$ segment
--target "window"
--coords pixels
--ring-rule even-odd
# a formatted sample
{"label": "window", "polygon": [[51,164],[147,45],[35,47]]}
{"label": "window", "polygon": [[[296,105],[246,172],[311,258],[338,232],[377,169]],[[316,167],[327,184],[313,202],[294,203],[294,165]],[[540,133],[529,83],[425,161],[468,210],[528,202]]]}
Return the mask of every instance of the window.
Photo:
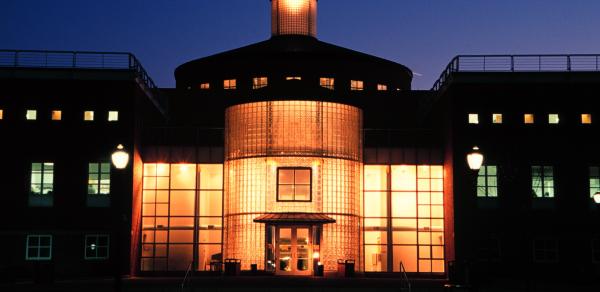
{"label": "window", "polygon": [[84,121],[93,121],[94,119],[94,111],[85,111],[84,114]]}
{"label": "window", "polygon": [[477,186],[477,197],[497,197],[498,195],[497,167],[498,166],[492,165],[485,165],[480,168],[478,173]]}
{"label": "window", "polygon": [[266,87],[268,84],[268,78],[266,77],[257,77],[253,78],[253,89],[258,89]]}
{"label": "window", "polygon": [[596,192],[600,192],[600,167],[589,167],[589,188],[590,198],[594,198],[593,197]]}
{"label": "window", "polygon": [[119,120],[119,112],[117,111],[109,111],[108,114],[108,121],[111,122],[115,122]]}
{"label": "window", "polygon": [[320,86],[331,90],[334,90],[335,84],[335,79],[333,78],[320,78]]}
{"label": "window", "polygon": [[377,84],[377,90],[380,91],[387,91],[388,89],[387,85],[381,84]]}
{"label": "window", "polygon": [[595,263],[600,263],[600,238],[596,238],[592,240],[592,261]]}
{"label": "window", "polygon": [[293,80],[301,80],[303,79],[299,76],[290,76],[286,77],[287,82],[288,81]]}
{"label": "window", "polygon": [[0,120],[3,120],[3,111],[4,110],[0,109]]}
{"label": "window", "polygon": [[235,90],[237,88],[237,84],[236,79],[227,79],[229,80],[224,80],[224,89],[227,90]]}
{"label": "window", "polygon": [[37,111],[35,110],[27,110],[26,113],[26,119],[29,120],[36,120],[37,118]]}
{"label": "window", "polygon": [[85,251],[84,258],[87,260],[101,260],[109,258],[109,235],[85,235]]}
{"label": "window", "polygon": [[496,113],[492,115],[492,122],[495,124],[502,124],[503,122],[503,115],[501,114]]}
{"label": "window", "polygon": [[52,256],[52,235],[28,235],[26,241],[26,260],[51,260]]}
{"label": "window", "polygon": [[476,114],[470,113],[472,114],[468,114],[468,120],[469,124],[479,124],[479,118],[478,114]]}
{"label": "window", "polygon": [[351,90],[354,91],[362,91],[364,89],[364,85],[363,81],[355,80],[351,80]]}
{"label": "window", "polygon": [[278,168],[277,193],[277,201],[305,201],[307,202],[312,200],[311,193],[312,170],[309,168]]}
{"label": "window", "polygon": [[209,90],[210,88],[210,83],[201,83],[199,86],[200,89],[203,90]]}
{"label": "window", "polygon": [[45,163],[32,163],[31,176],[31,194],[40,195],[44,195],[51,194],[53,190],[53,183],[54,163],[47,162]]}
{"label": "window", "polygon": [[549,124],[559,124],[559,115],[557,114],[549,114],[548,116],[548,120]]}
{"label": "window", "polygon": [[110,194],[110,163],[89,163],[88,168],[88,195],[106,195]]}
{"label": "window", "polygon": [[60,110],[53,110],[51,113],[51,119],[54,121],[58,121],[62,120],[62,111]]}
{"label": "window", "polygon": [[533,244],[534,252],[534,261],[539,262],[556,262],[558,259],[558,244],[556,240],[548,239],[536,239]]}
{"label": "window", "polygon": [[581,123],[584,124],[592,124],[592,118],[591,114],[582,114],[581,117]]}
{"label": "window", "polygon": [[554,181],[553,166],[532,166],[531,170],[532,178],[532,190],[534,198],[553,198],[555,194],[554,185]]}
{"label": "window", "polygon": [[534,124],[534,114],[524,114],[524,123],[527,124]]}

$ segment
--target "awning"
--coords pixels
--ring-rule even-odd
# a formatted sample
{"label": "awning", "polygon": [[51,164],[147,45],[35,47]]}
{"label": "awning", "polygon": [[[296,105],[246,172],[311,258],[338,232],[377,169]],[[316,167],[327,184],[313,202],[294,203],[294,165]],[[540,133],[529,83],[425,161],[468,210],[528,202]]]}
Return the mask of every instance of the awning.
{"label": "awning", "polygon": [[326,215],[319,213],[268,213],[255,218],[254,218],[253,222],[262,223],[278,224],[291,223],[296,224],[307,223],[320,224],[335,223],[336,220]]}

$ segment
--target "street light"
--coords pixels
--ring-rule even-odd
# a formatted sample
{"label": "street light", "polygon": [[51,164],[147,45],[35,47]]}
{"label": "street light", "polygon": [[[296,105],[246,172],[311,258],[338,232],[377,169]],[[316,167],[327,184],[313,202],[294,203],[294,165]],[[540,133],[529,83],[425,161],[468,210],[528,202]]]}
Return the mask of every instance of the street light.
{"label": "street light", "polygon": [[129,160],[129,154],[124,150],[124,146],[121,144],[119,144],[116,151],[111,155],[113,165],[118,169],[123,169],[127,167]]}
{"label": "street light", "polygon": [[596,192],[593,196],[593,198],[594,202],[600,206],[600,192]]}
{"label": "street light", "polygon": [[473,151],[468,154],[467,157],[467,161],[470,169],[476,171],[478,171],[481,167],[483,163],[484,159],[483,155],[480,151],[479,147],[475,146],[474,145],[473,150]]}

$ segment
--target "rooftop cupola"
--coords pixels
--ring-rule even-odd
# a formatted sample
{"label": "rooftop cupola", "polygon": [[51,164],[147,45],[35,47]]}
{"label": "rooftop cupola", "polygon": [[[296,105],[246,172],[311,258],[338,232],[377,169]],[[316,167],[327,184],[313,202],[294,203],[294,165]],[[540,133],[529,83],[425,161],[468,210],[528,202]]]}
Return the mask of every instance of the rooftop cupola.
{"label": "rooftop cupola", "polygon": [[272,36],[289,35],[299,35],[316,37],[317,24],[317,0],[271,0],[272,8]]}

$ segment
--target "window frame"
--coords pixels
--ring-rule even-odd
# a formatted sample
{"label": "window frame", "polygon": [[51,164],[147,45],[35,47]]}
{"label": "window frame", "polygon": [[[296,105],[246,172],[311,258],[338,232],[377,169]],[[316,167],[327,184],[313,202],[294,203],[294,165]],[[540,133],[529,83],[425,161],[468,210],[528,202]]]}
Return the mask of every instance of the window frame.
{"label": "window frame", "polygon": [[[531,184],[533,199],[554,199],[556,196],[556,190],[555,175],[554,166],[548,165],[532,165],[530,170],[531,178]],[[540,167],[540,174],[539,178],[541,179],[541,189],[542,193],[541,196],[537,196],[534,185],[533,186],[534,179],[533,172],[535,167]],[[546,184],[547,178],[552,178],[552,196],[545,196],[545,190],[547,190]],[[550,167],[552,171],[552,176],[545,176],[545,168]]]}
{"label": "window frame", "polygon": [[388,86],[385,84],[377,84],[377,91],[388,91]]}
{"label": "window frame", "polygon": [[362,80],[351,80],[350,83],[350,90],[353,91],[363,91],[364,89],[364,81]]}
{"label": "window frame", "polygon": [[[548,114],[548,124],[551,125],[556,125],[560,124],[560,114],[555,113],[552,113]],[[555,117],[555,121],[554,119]]]}
{"label": "window frame", "polygon": [[223,82],[223,89],[226,90],[236,90],[237,88],[237,79],[225,79]]}
{"label": "window frame", "polygon": [[[95,112],[92,110],[87,110],[83,112],[83,118],[84,122],[93,122],[95,119]],[[89,114],[89,118],[88,120],[88,116]]]}
{"label": "window frame", "polygon": [[264,76],[260,77],[253,77],[253,80],[252,87],[254,90],[264,88],[268,86],[268,77]]}
{"label": "window frame", "polygon": [[[498,169],[499,169],[498,165],[483,165],[480,169],[477,174],[476,189],[477,187],[476,194],[477,198],[486,198],[497,199],[499,196],[498,185],[499,187],[498,173]],[[493,186],[489,185],[489,178],[493,178],[492,177],[496,179],[496,184]],[[495,168],[495,175],[489,175],[489,168]],[[485,194],[482,196],[480,196],[479,191],[480,188],[483,188],[485,190]],[[490,189],[495,188],[496,192],[495,196],[490,195]],[[479,179],[483,176],[485,184],[480,186]],[[483,175],[481,174],[482,170],[486,172]]]}
{"label": "window frame", "polygon": [[584,125],[591,125],[593,123],[592,114],[588,113],[582,113],[581,116],[581,124]]}
{"label": "window frame", "polygon": [[[313,188],[312,167],[278,167],[276,175],[277,175],[276,180],[276,202],[312,202],[312,186]],[[294,183],[292,184],[294,187],[294,196],[292,200],[286,200],[280,199],[280,187],[281,185],[279,181],[280,174],[280,170],[294,170]],[[309,184],[309,200],[300,200],[296,199],[295,186],[298,185],[307,185],[305,184],[296,184],[295,178],[297,170],[309,170],[309,176],[310,180],[308,186]],[[288,183],[284,185],[289,185]]]}
{"label": "window frame", "polygon": [[209,90],[210,88],[210,83],[208,82],[203,82],[198,85],[198,88],[201,90]]}
{"label": "window frame", "polygon": [[107,114],[107,121],[110,122],[118,122],[119,120],[119,111],[115,110],[109,110]]}
{"label": "window frame", "polygon": [[467,120],[468,124],[473,125],[478,125],[480,122],[479,118],[479,114],[477,113],[468,113],[467,116]]}
{"label": "window frame", "polygon": [[[33,121],[37,120],[37,110],[33,109],[27,109],[25,115],[25,119],[28,121]],[[31,117],[30,115],[31,113]]]}
{"label": "window frame", "polygon": [[319,85],[324,88],[331,90],[335,90],[335,78],[331,77],[320,77],[319,81]]}
{"label": "window frame", "polygon": [[[86,234],[85,236],[84,247],[84,259],[87,260],[108,260],[110,257],[110,235],[106,234]],[[96,240],[96,245],[97,243],[94,253],[95,251],[96,256],[88,256],[88,245],[89,247],[88,240],[90,238],[95,238]],[[99,240],[102,237],[106,238],[106,245],[101,245],[97,244]],[[98,256],[98,252],[101,248],[106,250],[106,256]]]}
{"label": "window frame", "polygon": [[[533,247],[533,251],[532,260],[537,263],[554,263],[559,262],[560,256],[560,244],[558,240],[549,238],[534,238],[532,243]],[[549,252],[554,252],[555,256],[554,258],[549,258],[548,255]],[[551,242],[555,245],[553,249],[548,248],[548,243]],[[538,252],[543,253],[543,258],[538,258]],[[543,243],[543,246],[538,246],[538,243]]]}
{"label": "window frame", "polygon": [[[25,259],[28,261],[48,261],[52,259],[52,252],[53,236],[46,234],[28,234],[26,238],[25,253]],[[39,255],[42,248],[50,250],[47,257],[42,257]],[[49,245],[40,245],[40,238],[49,238]],[[30,256],[29,252],[30,248],[36,248],[38,256]],[[35,237],[39,238],[38,239],[38,245],[30,245],[30,239]]]}
{"label": "window frame", "polygon": [[503,124],[503,114],[501,113],[493,113],[492,116],[492,124]]}
{"label": "window frame", "polygon": [[[87,195],[98,196],[108,196],[112,193],[110,192],[111,180],[111,163],[107,162],[89,162],[88,165],[88,172]],[[97,175],[96,184],[90,184],[90,176],[93,174]],[[108,174],[108,184],[102,184],[102,175],[105,175]],[[109,193],[101,193],[102,186],[107,186],[108,186]],[[90,193],[90,189],[91,185],[97,187],[97,193]],[[92,165],[96,165],[98,170],[97,172],[91,172],[90,168]],[[102,172],[102,165],[108,165],[108,172]]]}
{"label": "window frame", "polygon": [[535,114],[531,113],[525,113],[523,116],[523,123],[527,125],[534,124],[535,124]]}
{"label": "window frame", "polygon": [[[54,162],[31,162],[30,174],[29,194],[31,195],[42,196],[53,195],[54,189],[54,177],[55,167]],[[39,185],[40,193],[32,191],[34,184],[33,180],[34,172],[34,164],[40,164],[40,170],[35,172],[39,172],[40,176],[40,183],[35,185]],[[52,169],[50,175],[52,179],[52,183],[44,183],[44,179],[45,175],[48,171],[46,171],[46,164],[52,164]],[[49,189],[48,193],[44,193],[45,186],[48,185],[52,186]]]}
{"label": "window frame", "polygon": [[52,110],[51,113],[51,120],[54,121],[61,121],[62,119],[62,110]]}

